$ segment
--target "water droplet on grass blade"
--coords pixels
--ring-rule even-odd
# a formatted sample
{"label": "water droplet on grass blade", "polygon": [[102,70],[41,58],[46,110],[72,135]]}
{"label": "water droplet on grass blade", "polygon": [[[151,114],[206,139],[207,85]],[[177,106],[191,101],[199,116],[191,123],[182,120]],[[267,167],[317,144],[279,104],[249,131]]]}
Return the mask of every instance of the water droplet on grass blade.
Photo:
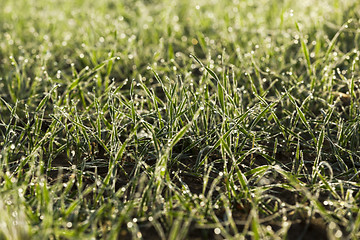
{"label": "water droplet on grass blade", "polygon": [[337,230],[335,234],[336,239],[337,238],[341,238],[343,234],[341,230]]}
{"label": "water droplet on grass blade", "polygon": [[218,235],[222,232],[221,231],[220,228],[215,228],[214,231],[215,234]]}

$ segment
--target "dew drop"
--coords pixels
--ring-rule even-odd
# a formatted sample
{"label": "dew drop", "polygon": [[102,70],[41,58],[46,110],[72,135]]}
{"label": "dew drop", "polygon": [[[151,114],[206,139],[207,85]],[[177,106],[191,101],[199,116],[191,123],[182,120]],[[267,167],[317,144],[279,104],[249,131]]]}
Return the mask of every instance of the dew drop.
{"label": "dew drop", "polygon": [[337,238],[341,238],[343,234],[341,230],[337,230],[335,234],[336,239]]}
{"label": "dew drop", "polygon": [[336,228],[336,224],[333,222],[332,221],[329,225],[329,229],[331,229],[331,230]]}
{"label": "dew drop", "polygon": [[291,8],[290,10],[290,14],[288,14],[292,17],[294,14],[293,15],[294,12]]}

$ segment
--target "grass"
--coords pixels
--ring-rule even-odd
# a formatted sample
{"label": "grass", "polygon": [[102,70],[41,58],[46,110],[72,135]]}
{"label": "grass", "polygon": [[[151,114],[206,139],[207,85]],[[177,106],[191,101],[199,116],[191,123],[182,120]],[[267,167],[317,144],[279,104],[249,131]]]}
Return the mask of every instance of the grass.
{"label": "grass", "polygon": [[360,239],[360,108],[359,104],[360,94],[360,4],[357,0],[315,2],[310,0],[260,1],[168,1],[164,0],[122,1],[84,1],[80,0],[24,1],[3,0],[0,12],[0,177],[0,239],[297,239]]}

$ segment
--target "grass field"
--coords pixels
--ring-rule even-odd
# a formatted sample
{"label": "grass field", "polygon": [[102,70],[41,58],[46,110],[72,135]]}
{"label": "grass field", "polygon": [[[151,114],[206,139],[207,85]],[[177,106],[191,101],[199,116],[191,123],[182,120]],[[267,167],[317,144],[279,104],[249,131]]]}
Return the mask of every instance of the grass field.
{"label": "grass field", "polygon": [[290,239],[360,239],[360,109],[360,2],[356,0],[297,1],[293,0],[223,0],[106,0],[102,1],[88,0],[0,0],[0,239]]}

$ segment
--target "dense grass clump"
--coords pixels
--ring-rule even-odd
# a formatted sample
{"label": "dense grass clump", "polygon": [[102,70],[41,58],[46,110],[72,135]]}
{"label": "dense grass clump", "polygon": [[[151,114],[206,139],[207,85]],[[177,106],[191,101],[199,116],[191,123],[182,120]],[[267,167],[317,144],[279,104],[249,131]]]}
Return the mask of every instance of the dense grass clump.
{"label": "dense grass clump", "polygon": [[360,2],[356,0],[337,1],[285,0],[232,1],[178,0],[127,0],[123,1],[43,0],[16,1],[2,0],[0,11],[0,167],[0,239],[294,239],[360,239],[360,60]]}

